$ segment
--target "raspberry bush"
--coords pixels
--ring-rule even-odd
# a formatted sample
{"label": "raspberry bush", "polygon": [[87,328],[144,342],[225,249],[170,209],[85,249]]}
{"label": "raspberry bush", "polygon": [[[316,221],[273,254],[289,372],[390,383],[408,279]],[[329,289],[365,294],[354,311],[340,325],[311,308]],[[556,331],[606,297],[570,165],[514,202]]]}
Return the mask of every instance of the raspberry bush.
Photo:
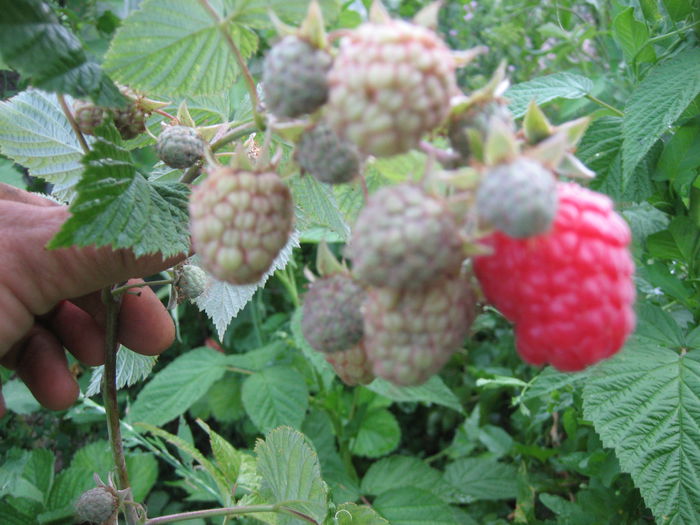
{"label": "raspberry bush", "polygon": [[157,360],[120,346],[108,330],[105,366],[92,368],[68,356],[83,394],[75,407],[58,415],[40,410],[14,372],[0,369],[8,413],[0,420],[0,517],[9,523],[230,523],[403,524],[418,523],[697,523],[700,433],[695,422],[700,411],[700,162],[697,155],[700,45],[697,14],[688,2],[537,3],[381,2],[148,0],[139,3],[4,1],[0,35],[0,181],[53,196],[71,215],[46,249],[100,246],[182,258],[176,266],[141,283],[115,283],[101,291],[108,326],[117,322],[121,297],[151,285],[172,314],[178,341]]}

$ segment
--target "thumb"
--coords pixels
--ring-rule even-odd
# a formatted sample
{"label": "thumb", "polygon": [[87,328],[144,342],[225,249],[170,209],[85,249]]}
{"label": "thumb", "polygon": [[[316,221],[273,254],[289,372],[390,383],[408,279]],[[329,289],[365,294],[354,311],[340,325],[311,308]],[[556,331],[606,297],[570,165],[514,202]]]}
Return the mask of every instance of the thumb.
{"label": "thumb", "polygon": [[131,278],[148,276],[168,268],[185,258],[186,254],[164,259],[160,253],[137,258],[129,249],[114,250],[108,247],[78,247],[47,249],[46,245],[58,232],[71,214],[65,206],[41,206],[4,200],[0,200],[0,231],[7,232],[2,243],[5,249],[0,252],[0,266],[13,268],[13,277],[9,287],[35,315],[40,315],[50,310],[59,300],[81,296],[118,282],[126,281]]}

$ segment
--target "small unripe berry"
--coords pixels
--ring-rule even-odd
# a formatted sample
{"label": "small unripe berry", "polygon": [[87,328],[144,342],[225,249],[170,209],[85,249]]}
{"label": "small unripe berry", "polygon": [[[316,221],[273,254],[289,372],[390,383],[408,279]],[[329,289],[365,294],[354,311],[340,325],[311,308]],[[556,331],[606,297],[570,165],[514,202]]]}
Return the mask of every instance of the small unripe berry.
{"label": "small unripe berry", "polygon": [[119,499],[114,489],[105,485],[101,485],[84,492],[77,501],[74,506],[77,519],[81,522],[87,522],[95,524],[102,524],[116,514],[118,509]]}
{"label": "small unripe berry", "polygon": [[180,169],[184,169],[190,167],[203,156],[205,144],[201,137],[193,127],[179,126],[170,126],[163,130],[156,145],[156,151],[160,159],[167,165],[173,168]]}

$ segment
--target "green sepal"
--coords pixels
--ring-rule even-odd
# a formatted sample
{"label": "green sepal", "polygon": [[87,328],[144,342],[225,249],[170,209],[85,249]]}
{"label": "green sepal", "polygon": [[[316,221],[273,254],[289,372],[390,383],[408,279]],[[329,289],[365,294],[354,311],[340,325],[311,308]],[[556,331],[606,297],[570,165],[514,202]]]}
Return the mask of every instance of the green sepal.
{"label": "green sepal", "polygon": [[591,117],[583,117],[578,119],[561,124],[554,129],[555,133],[565,133],[569,151],[573,149],[577,146],[591,122]]}
{"label": "green sepal", "polygon": [[326,242],[322,242],[317,246],[316,267],[318,274],[322,277],[340,273],[348,273],[348,269],[339,261],[331,251]]}
{"label": "green sepal", "polygon": [[189,127],[197,127],[189,111],[186,101],[183,100],[178,108],[177,119],[181,125]]}
{"label": "green sepal", "polygon": [[369,14],[369,18],[370,22],[377,24],[386,24],[392,21],[391,17],[389,13],[381,1],[382,0],[373,0],[370,10]]}
{"label": "green sepal", "polygon": [[547,138],[553,134],[553,128],[546,116],[539,107],[534,99],[529,104],[523,122],[523,130],[528,144],[534,145]]}
{"label": "green sepal", "polygon": [[568,145],[565,133],[556,133],[525,152],[530,157],[537,160],[551,169],[556,169],[560,164],[568,149]]}
{"label": "green sepal", "polygon": [[494,165],[510,161],[517,156],[519,149],[516,137],[512,130],[507,127],[500,119],[495,118],[491,118],[489,125],[489,133],[486,142],[483,155],[485,164],[490,165]]}
{"label": "green sepal", "polygon": [[586,167],[581,160],[577,158],[574,154],[567,152],[562,158],[555,171],[562,176],[573,178],[585,179],[589,180],[595,178],[595,172]]}
{"label": "green sepal", "polygon": [[439,12],[442,6],[443,2],[439,0],[429,4],[418,11],[413,17],[412,22],[417,25],[427,28],[434,31],[437,30],[439,21]]}
{"label": "green sepal", "polygon": [[309,3],[307,14],[300,27],[297,35],[309,42],[318,49],[328,49],[329,45],[324,25],[324,21],[322,11],[317,1],[313,0]]}

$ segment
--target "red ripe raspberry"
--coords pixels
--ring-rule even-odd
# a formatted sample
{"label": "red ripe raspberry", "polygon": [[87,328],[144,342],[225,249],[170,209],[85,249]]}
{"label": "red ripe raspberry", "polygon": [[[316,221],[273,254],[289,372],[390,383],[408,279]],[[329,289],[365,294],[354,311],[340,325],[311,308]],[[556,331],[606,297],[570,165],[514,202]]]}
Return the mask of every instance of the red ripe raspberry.
{"label": "red ripe raspberry", "polygon": [[613,211],[613,202],[607,197],[572,183],[559,183],[558,188],[559,205],[552,230],[544,234],[526,239],[513,239],[497,231],[483,241],[494,249],[493,254],[474,258],[474,269],[486,296],[515,326],[517,351],[525,361],[538,366],[548,362],[561,371],[578,371],[612,355],[621,348],[634,327],[635,319],[633,308],[635,290],[632,278],[634,267],[628,248],[631,236],[629,228],[623,219]]}

